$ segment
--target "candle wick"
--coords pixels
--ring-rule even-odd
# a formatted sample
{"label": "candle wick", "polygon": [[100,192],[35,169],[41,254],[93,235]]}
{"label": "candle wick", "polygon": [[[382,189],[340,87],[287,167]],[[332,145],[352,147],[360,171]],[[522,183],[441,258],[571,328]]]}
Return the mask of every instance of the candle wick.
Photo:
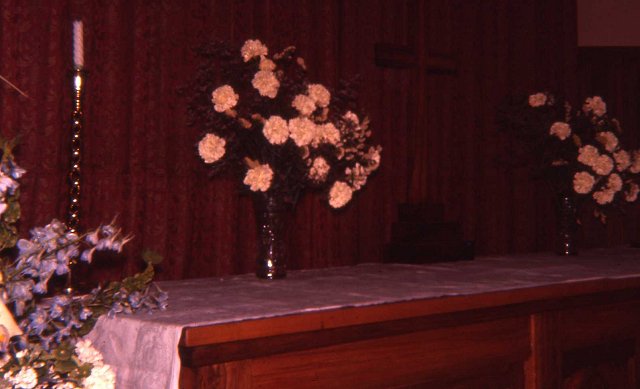
{"label": "candle wick", "polygon": [[19,93],[26,98],[29,98],[29,96],[19,88],[7,79],[1,75],[0,74],[0,79],[17,91]]}

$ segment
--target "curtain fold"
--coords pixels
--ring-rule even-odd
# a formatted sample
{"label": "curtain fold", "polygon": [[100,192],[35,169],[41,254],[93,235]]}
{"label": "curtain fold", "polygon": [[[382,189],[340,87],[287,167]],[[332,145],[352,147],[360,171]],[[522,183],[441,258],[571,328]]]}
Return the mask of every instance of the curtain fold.
{"label": "curtain fold", "polygon": [[[371,116],[374,139],[384,147],[381,168],[345,211],[331,212],[320,195],[304,196],[297,208],[291,268],[339,266],[380,260],[400,203],[417,200],[444,204],[447,218],[461,222],[467,239],[476,241],[480,253],[545,250],[549,247],[550,206],[546,193],[520,171],[500,170],[493,161],[505,141],[496,131],[494,117],[498,102],[509,93],[561,88],[564,92],[575,86],[575,5],[573,1],[538,0],[533,2],[485,1],[303,0],[294,3],[286,0],[98,1],[31,1],[9,0],[0,2],[0,73],[28,92],[28,100],[3,87],[0,92],[0,127],[4,136],[23,135],[17,159],[29,171],[22,183],[22,235],[26,237],[29,228],[66,215],[68,158],[71,108],[71,21],[81,17],[85,27],[85,62],[87,73],[82,175],[82,224],[88,228],[114,219],[133,237],[123,256],[100,259],[92,278],[115,278],[141,268],[140,252],[147,247],[165,256],[158,278],[175,279],[253,272],[255,255],[255,230],[251,200],[238,195],[238,181],[225,177],[209,178],[196,153],[200,130],[187,126],[186,98],[177,91],[194,78],[197,61],[193,49],[210,39],[229,40],[240,46],[245,39],[259,38],[275,52],[291,44],[298,47],[313,80],[333,86],[339,79],[359,75],[360,103]],[[410,47],[418,65],[398,70],[376,66],[374,47],[378,42]],[[446,74],[432,73],[426,65],[434,55],[451,58],[457,70]]]}

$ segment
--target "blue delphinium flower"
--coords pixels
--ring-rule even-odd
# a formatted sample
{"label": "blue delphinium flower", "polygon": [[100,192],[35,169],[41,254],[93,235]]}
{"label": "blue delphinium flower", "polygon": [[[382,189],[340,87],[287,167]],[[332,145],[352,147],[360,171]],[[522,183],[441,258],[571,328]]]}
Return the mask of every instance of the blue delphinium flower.
{"label": "blue delphinium flower", "polygon": [[49,322],[47,313],[43,308],[39,307],[29,315],[29,323],[26,325],[30,333],[38,335],[41,335],[48,325],[48,321]]}

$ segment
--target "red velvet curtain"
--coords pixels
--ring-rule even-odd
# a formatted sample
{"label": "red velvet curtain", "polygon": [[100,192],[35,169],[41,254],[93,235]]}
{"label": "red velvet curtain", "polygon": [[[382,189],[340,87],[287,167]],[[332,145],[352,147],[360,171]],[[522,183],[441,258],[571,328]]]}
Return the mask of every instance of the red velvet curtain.
{"label": "red velvet curtain", "polygon": [[[192,49],[211,39],[229,40],[239,45],[247,38],[259,38],[275,51],[295,44],[307,62],[312,80],[335,86],[338,79],[360,74],[361,104],[370,113],[375,140],[384,147],[382,167],[348,208],[334,214],[318,196],[305,196],[297,208],[292,248],[291,268],[338,266],[380,260],[400,203],[414,200],[444,203],[447,217],[462,222],[467,239],[476,240],[479,253],[541,250],[550,247],[552,216],[548,193],[521,171],[505,170],[493,163],[505,140],[497,133],[494,120],[496,106],[507,93],[551,89],[570,90],[575,84],[575,4],[571,0],[539,0],[525,3],[505,0],[479,1],[301,0],[83,1],[39,1],[7,0],[0,2],[0,73],[30,94],[26,100],[4,86],[0,91],[0,127],[4,136],[23,134],[17,158],[28,171],[22,186],[22,235],[26,235],[29,228],[66,215],[71,105],[71,20],[83,19],[85,27],[85,62],[87,73],[81,202],[83,226],[90,227],[117,217],[119,225],[135,236],[121,259],[107,258],[99,277],[112,277],[138,269],[140,252],[144,247],[160,252],[165,258],[159,277],[175,279],[252,272],[256,248],[251,200],[237,195],[238,183],[224,178],[210,179],[195,150],[200,131],[186,126],[186,100],[176,91],[194,77],[197,61]],[[380,42],[408,48],[412,56],[404,67],[377,66],[374,47]],[[437,64],[445,57],[444,72]]]}

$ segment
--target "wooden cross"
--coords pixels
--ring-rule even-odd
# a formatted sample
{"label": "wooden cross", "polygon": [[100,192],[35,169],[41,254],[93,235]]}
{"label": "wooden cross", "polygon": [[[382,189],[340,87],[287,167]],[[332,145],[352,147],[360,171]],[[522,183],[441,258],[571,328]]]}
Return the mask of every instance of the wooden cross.
{"label": "wooden cross", "polygon": [[403,45],[388,43],[377,43],[375,46],[375,64],[383,68],[401,69],[420,68],[426,70],[427,74],[442,75],[457,75],[458,71],[457,62],[453,57],[429,53],[421,62],[414,48],[408,45]]}
{"label": "wooden cross", "polygon": [[[406,44],[386,43],[376,43],[374,48],[375,52],[374,56],[376,65],[384,68],[399,69],[409,69],[414,68],[426,70],[427,74],[440,75],[457,75],[458,71],[458,65],[456,59],[450,55],[440,54],[426,48],[424,41],[426,34],[438,34],[442,31],[433,31],[433,28],[423,20],[423,15],[425,14],[424,3],[416,0],[409,0],[406,2],[407,14],[413,16],[408,19],[406,35],[408,43]],[[420,47],[424,48],[421,50],[417,49]]]}

